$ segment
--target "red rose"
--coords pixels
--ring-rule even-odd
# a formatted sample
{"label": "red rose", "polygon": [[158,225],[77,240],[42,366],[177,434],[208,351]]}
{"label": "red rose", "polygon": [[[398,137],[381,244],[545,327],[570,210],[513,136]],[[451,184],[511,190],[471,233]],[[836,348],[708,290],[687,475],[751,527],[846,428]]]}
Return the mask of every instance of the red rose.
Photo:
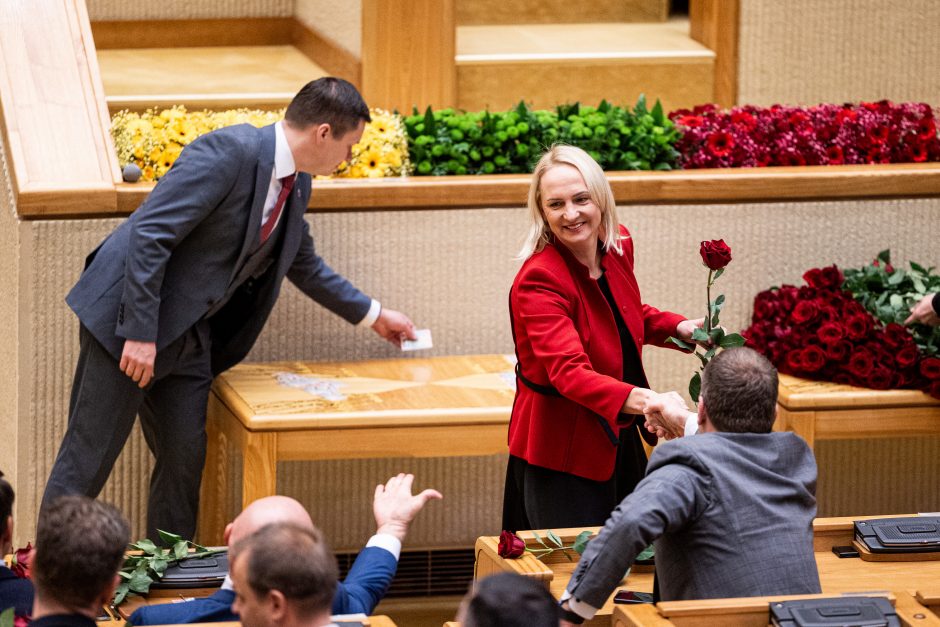
{"label": "red rose", "polygon": [[935,380],[940,379],[940,358],[934,357],[927,357],[920,362],[920,371],[923,376],[932,381]]}
{"label": "red rose", "polygon": [[805,348],[801,354],[800,359],[803,369],[807,372],[815,372],[823,368],[826,362],[826,357],[824,351],[817,346],[812,345]]}
{"label": "red rose", "polygon": [[885,344],[891,348],[896,349],[908,345],[912,345],[912,337],[905,326],[895,323],[889,323],[884,330],[883,339]]}
{"label": "red rose", "polygon": [[894,378],[893,374],[889,369],[878,366],[880,367],[873,368],[868,377],[868,386],[874,389],[884,390],[893,387]]}
{"label": "red rose", "polygon": [[502,531],[499,538],[498,549],[498,555],[503,558],[515,559],[521,557],[525,552],[525,542],[515,534],[509,531]]}
{"label": "red rose", "polygon": [[837,362],[841,362],[845,360],[851,352],[852,346],[848,341],[842,340],[827,346],[825,350],[827,358],[832,361]]}
{"label": "red rose", "polygon": [[916,345],[909,345],[902,348],[896,353],[895,358],[898,365],[902,368],[908,367],[914,364],[917,360],[919,353]]}
{"label": "red rose", "polygon": [[732,259],[730,248],[722,239],[718,240],[702,241],[700,245],[700,254],[703,260],[704,265],[713,271],[721,269],[727,266]]}
{"label": "red rose", "polygon": [[31,620],[29,617],[17,615],[14,618],[13,627],[26,627],[30,624]]}
{"label": "red rose", "polygon": [[864,350],[859,350],[851,355],[849,361],[848,368],[852,375],[861,378],[867,377],[872,371],[874,364],[874,360],[870,353]]}
{"label": "red rose", "polygon": [[844,330],[838,323],[828,322],[821,325],[816,334],[823,343],[829,345],[837,342],[843,338],[844,334]]}
{"label": "red rose", "polygon": [[26,547],[18,549],[14,552],[11,562],[11,570],[20,578],[31,579],[31,564],[34,549],[29,542]]}
{"label": "red rose", "polygon": [[791,317],[794,323],[800,325],[808,323],[815,319],[818,313],[818,308],[814,302],[809,300],[801,300],[792,311]]}
{"label": "red rose", "polygon": [[926,390],[929,395],[935,398],[940,399],[940,381],[934,381]]}
{"label": "red rose", "polygon": [[870,315],[865,314],[851,315],[847,320],[845,324],[848,337],[853,340],[859,340],[865,338],[870,332],[873,327]]}

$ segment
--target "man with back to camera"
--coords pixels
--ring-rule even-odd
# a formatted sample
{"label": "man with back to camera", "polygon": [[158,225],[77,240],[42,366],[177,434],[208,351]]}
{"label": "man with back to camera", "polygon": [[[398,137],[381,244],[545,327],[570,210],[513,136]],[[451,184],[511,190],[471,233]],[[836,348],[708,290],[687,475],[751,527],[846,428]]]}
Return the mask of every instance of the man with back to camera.
{"label": "man with back to camera", "polygon": [[36,627],[94,627],[103,606],[110,604],[119,581],[118,571],[123,563],[125,550],[130,539],[128,523],[115,507],[83,496],[73,495],[61,497],[47,506],[38,522],[35,555],[32,566],[32,575],[36,590],[36,595],[32,625]]}
{"label": "man with back to camera", "polygon": [[[27,617],[32,614],[34,595],[33,583],[27,578],[21,578],[0,560],[0,612],[13,606],[15,616]],[[13,542],[14,524],[12,513],[15,495],[12,487],[0,471],[0,555],[6,555],[13,552]]]}
{"label": "man with back to camera", "polygon": [[311,192],[311,175],[328,174],[350,154],[371,114],[354,86],[338,78],[321,78],[304,86],[288,106],[284,121],[259,129],[246,124],[220,129],[197,138],[186,148],[144,203],[87,258],[84,272],[66,300],[80,320],[80,351],[70,402],[68,427],[45,489],[43,508],[59,495],[76,493],[98,496],[139,413],[146,442],[156,458],[150,484],[147,537],[158,539],[157,528],[193,538],[206,448],[205,415],[211,378],[239,362],[249,352],[273,307],[285,276],[310,298],[351,323],[372,327],[380,336],[398,345],[403,338],[415,339],[413,323],[404,315],[379,305],[330,268],[316,253],[304,215]]}
{"label": "man with back to camera", "polygon": [[[356,558],[344,581],[337,584],[330,611],[334,614],[371,613],[384,596],[396,572],[402,544],[412,521],[429,500],[442,498],[437,490],[427,489],[416,495],[412,495],[413,474],[399,474],[376,487],[373,503],[373,512],[377,527],[376,532]],[[153,625],[219,622],[239,620],[232,607],[235,597],[231,577],[227,577],[220,590],[208,597],[193,599],[185,602],[149,605],[138,608],[127,621],[132,625]],[[254,501],[231,523],[227,525],[224,534],[226,544],[231,549],[241,540],[270,524],[285,523],[309,529],[315,528],[309,514],[299,502],[286,496],[271,496]]]}
{"label": "man with back to camera", "polygon": [[790,432],[771,432],[776,413],[777,372],[765,358],[749,348],[740,347],[721,351],[704,369],[698,409],[699,433],[657,446],[651,457],[646,478],[614,511],[596,538],[590,541],[561,600],[566,624],[577,624],[593,616],[611,594],[638,553],[655,540],[656,570],[662,600],[694,599],[819,593],[820,585],[813,549],[812,523],[816,512],[815,490],[817,469],[813,453],[802,439]]}

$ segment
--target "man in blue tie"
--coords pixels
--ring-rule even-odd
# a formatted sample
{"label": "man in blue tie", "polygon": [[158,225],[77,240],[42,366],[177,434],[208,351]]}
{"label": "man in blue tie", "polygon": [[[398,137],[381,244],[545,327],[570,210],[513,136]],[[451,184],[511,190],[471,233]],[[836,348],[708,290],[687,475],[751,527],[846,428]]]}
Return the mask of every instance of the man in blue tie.
{"label": "man in blue tie", "polygon": [[71,395],[68,426],[45,490],[43,508],[61,494],[99,495],[139,413],[144,436],[156,460],[150,484],[147,533],[153,539],[160,528],[192,539],[195,529],[200,484],[206,449],[205,414],[212,377],[238,363],[250,351],[274,305],[285,277],[313,300],[353,324],[367,326],[392,343],[415,338],[413,325],[406,315],[384,308],[330,268],[316,252],[304,215],[311,192],[311,175],[327,175],[349,156],[371,114],[355,87],[340,78],[322,78],[308,84],[292,99],[283,121],[260,129],[246,124],[221,129],[200,137],[187,146],[144,203],[88,256],[83,274],[66,299],[80,320],[80,352]]}

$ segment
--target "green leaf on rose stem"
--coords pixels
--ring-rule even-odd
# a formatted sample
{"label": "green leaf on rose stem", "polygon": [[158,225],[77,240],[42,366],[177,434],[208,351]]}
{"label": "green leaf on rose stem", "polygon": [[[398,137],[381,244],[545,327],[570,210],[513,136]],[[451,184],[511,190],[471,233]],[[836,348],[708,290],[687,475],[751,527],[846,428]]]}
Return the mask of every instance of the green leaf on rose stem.
{"label": "green leaf on rose stem", "polygon": [[724,329],[720,327],[715,327],[708,333],[709,339],[714,345],[719,345],[721,340],[725,335]]}
{"label": "green leaf on rose stem", "polygon": [[905,274],[903,270],[895,270],[895,272],[890,275],[887,281],[887,284],[892,286],[900,284],[906,278]]}
{"label": "green leaf on rose stem", "polygon": [[564,546],[563,542],[555,532],[551,530],[548,530],[547,535],[550,540],[560,548],[563,548]]}
{"label": "green leaf on rose stem", "polygon": [[131,591],[141,594],[145,594],[149,591],[150,587],[153,582],[152,578],[149,575],[136,573],[128,582],[128,586]]}
{"label": "green leaf on rose stem", "polygon": [[736,333],[726,335],[721,341],[720,346],[722,348],[728,348],[740,346],[744,345],[746,341],[744,337]]}
{"label": "green leaf on rose stem", "polygon": [[188,542],[185,540],[180,540],[174,544],[173,548],[173,552],[176,559],[182,559],[186,557],[188,553]]}
{"label": "green leaf on rose stem", "polygon": [[716,345],[711,348],[706,352],[704,356],[705,360],[710,360],[713,358],[719,347],[719,346]]}
{"label": "green leaf on rose stem", "polygon": [[899,308],[903,306],[903,299],[901,295],[897,294],[891,294],[889,301],[891,307],[895,308]]}
{"label": "green leaf on rose stem", "polygon": [[9,607],[3,611],[0,615],[0,627],[14,627],[15,616],[14,615],[14,607]]}
{"label": "green leaf on rose stem", "polygon": [[129,586],[127,582],[122,582],[116,589],[114,598],[112,604],[116,606],[124,602],[129,591]]}
{"label": "green leaf on rose stem", "polygon": [[701,377],[699,373],[695,373],[691,379],[689,385],[688,392],[689,390],[689,395],[693,402],[697,404],[701,388]]}
{"label": "green leaf on rose stem", "polygon": [[166,559],[156,558],[152,560],[151,567],[154,572],[162,578],[168,566],[168,562]]}
{"label": "green leaf on rose stem", "polygon": [[890,264],[890,249],[886,249],[878,253],[876,257],[881,263],[886,264]]}
{"label": "green leaf on rose stem", "polygon": [[926,287],[922,280],[918,277],[911,276],[911,278],[915,289],[918,294],[923,295],[927,293]]}
{"label": "green leaf on rose stem", "polygon": [[698,357],[701,363],[703,369],[706,365],[707,365],[708,361],[704,354],[702,354],[697,351],[693,354],[697,357]]}
{"label": "green leaf on rose stem", "polygon": [[161,540],[163,544],[168,546],[172,546],[184,539],[179,535],[158,529],[158,533]]}
{"label": "green leaf on rose stem", "polygon": [[672,343],[681,348],[685,350],[690,351],[694,350],[695,345],[673,337],[669,337],[666,341]]}
{"label": "green leaf on rose stem", "polygon": [[542,546],[546,548],[550,548],[542,539],[537,532],[533,530],[532,532],[535,538]]}
{"label": "green leaf on rose stem", "polygon": [[148,539],[142,539],[135,543],[131,544],[132,547],[143,552],[151,555],[156,554],[158,550],[154,542]]}
{"label": "green leaf on rose stem", "polygon": [[721,268],[717,270],[713,274],[712,278],[712,282],[716,281],[724,272],[726,268]]}
{"label": "green leaf on rose stem", "polygon": [[655,552],[654,545],[650,545],[639,553],[635,559],[635,562],[648,560],[654,557]]}
{"label": "green leaf on rose stem", "polygon": [[910,263],[911,268],[922,275],[926,275],[927,274],[927,270],[922,266],[912,261]]}
{"label": "green leaf on rose stem", "polygon": [[123,570],[122,570],[118,573],[121,578],[129,580],[131,577],[131,573]]}
{"label": "green leaf on rose stem", "polygon": [[587,545],[592,535],[592,531],[581,531],[575,539],[572,548],[578,553],[582,555]]}
{"label": "green leaf on rose stem", "polygon": [[707,332],[700,327],[694,329],[692,335],[692,339],[696,341],[706,342],[710,340]]}

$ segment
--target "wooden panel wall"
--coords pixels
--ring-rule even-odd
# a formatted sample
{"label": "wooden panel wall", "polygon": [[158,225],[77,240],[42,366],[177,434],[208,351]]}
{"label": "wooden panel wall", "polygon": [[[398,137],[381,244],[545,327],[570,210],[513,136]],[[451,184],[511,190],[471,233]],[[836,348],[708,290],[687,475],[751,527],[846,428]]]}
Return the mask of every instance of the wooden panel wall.
{"label": "wooden panel wall", "polygon": [[738,77],[739,0],[690,0],[690,36],[716,53],[714,81],[714,102],[723,107],[737,105]]}
{"label": "wooden panel wall", "polygon": [[456,103],[455,28],[455,0],[364,0],[362,6],[362,90],[369,105],[409,112],[413,106],[452,107]]}
{"label": "wooden panel wall", "polygon": [[4,0],[0,5],[0,108],[15,192],[20,211],[41,210],[44,205],[96,214],[113,208],[116,202],[114,183],[120,180],[116,155],[108,131],[110,122],[97,65],[97,59],[84,2],[80,0]]}

